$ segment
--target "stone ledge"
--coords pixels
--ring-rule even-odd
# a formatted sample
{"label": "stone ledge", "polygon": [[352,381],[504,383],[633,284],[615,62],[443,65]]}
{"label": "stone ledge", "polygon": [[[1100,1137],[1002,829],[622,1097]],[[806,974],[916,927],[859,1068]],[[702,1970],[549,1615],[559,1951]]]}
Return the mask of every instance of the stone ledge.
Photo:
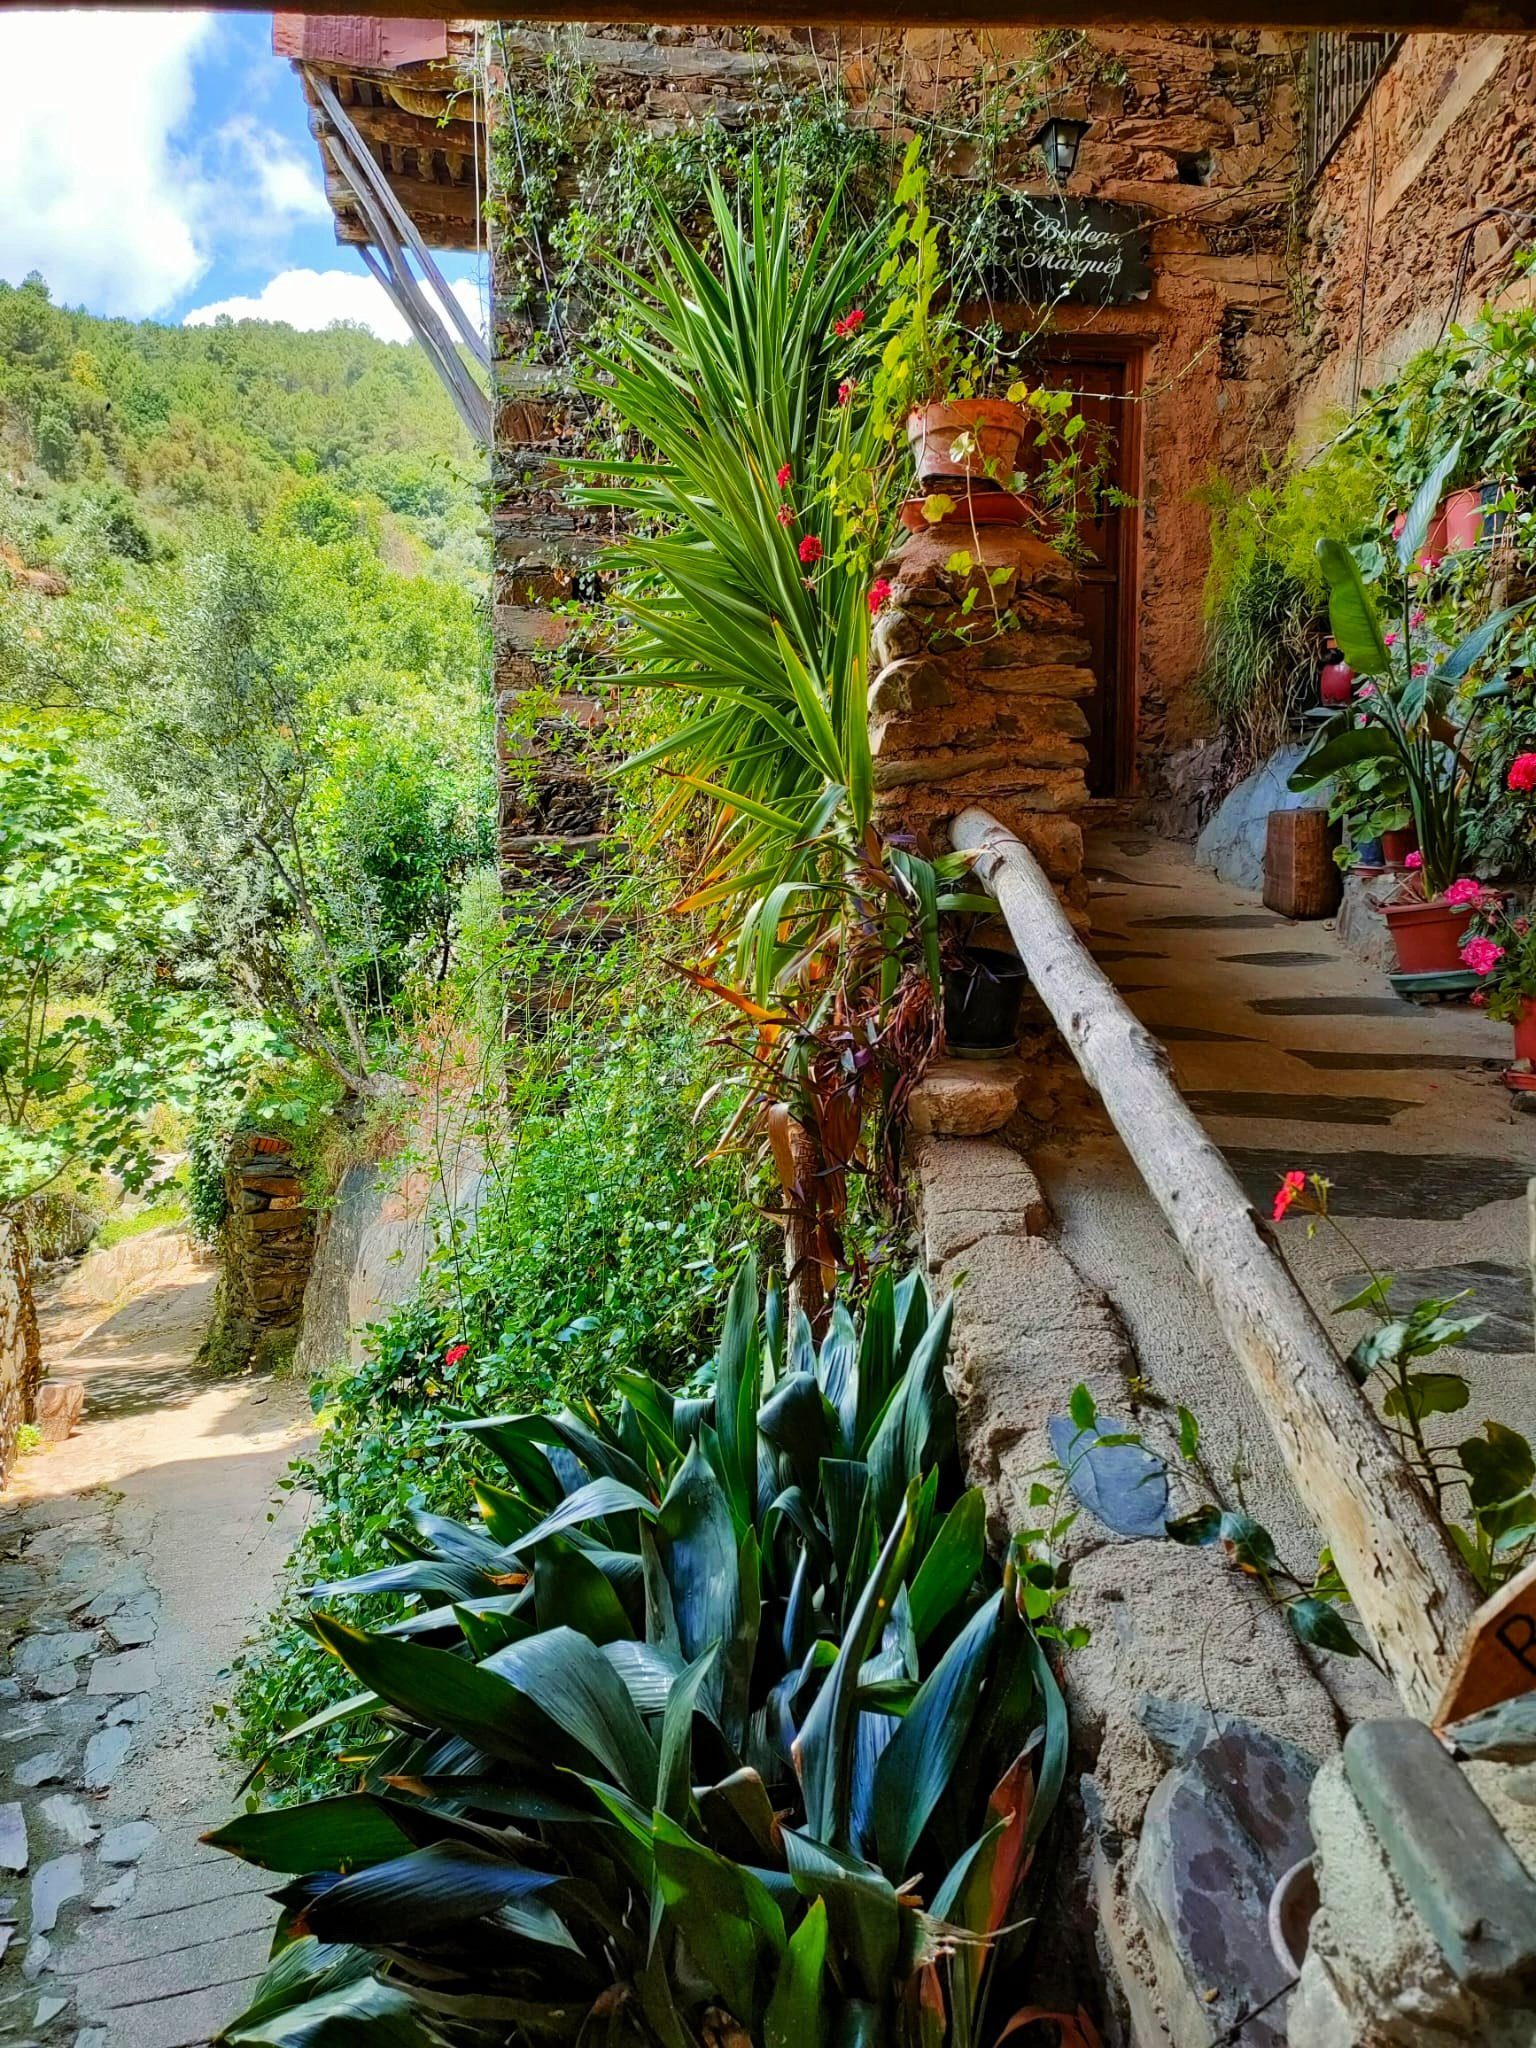
{"label": "stone ledge", "polygon": [[908,1124],[918,1136],[959,1137],[983,1136],[1001,1129],[1015,1114],[1027,1076],[1023,1063],[1016,1058],[976,1061],[941,1058],[930,1065],[908,1099]]}

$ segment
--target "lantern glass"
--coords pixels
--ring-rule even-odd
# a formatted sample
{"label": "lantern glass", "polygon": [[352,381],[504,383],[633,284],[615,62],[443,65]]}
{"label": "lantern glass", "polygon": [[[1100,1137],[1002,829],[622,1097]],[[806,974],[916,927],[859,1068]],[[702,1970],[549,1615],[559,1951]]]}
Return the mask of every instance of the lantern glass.
{"label": "lantern glass", "polygon": [[1052,182],[1064,185],[1071,177],[1076,167],[1080,142],[1091,124],[1085,121],[1061,117],[1053,117],[1044,123],[1033,139],[1041,149]]}

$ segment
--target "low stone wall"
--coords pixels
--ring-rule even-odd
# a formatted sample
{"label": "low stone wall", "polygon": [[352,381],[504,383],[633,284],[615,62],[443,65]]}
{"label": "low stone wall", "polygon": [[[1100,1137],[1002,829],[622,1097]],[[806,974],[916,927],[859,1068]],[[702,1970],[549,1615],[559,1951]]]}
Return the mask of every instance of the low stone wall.
{"label": "low stone wall", "polygon": [[[1246,2048],[1283,2048],[1288,1974],[1273,1951],[1267,1927],[1268,1898],[1285,1870],[1312,1850],[1305,1808],[1312,1777],[1341,1739],[1336,1707],[1281,1613],[1216,1551],[1183,1549],[1152,1529],[1131,1535],[1084,1508],[1065,1542],[1071,1592],[1053,1619],[1089,1630],[1089,1642],[1060,1659],[1073,1728],[1074,1793],[1066,1815],[1068,1867],[1057,1897],[1078,1927],[1080,1954],[1055,1959],[1069,1980],[1050,1990],[1096,2008],[1103,1996],[1082,1956],[1094,1939],[1110,2001],[1101,2015],[1106,2042],[1134,2048],[1208,2048],[1238,2037]],[[1116,1313],[1050,1239],[1050,1212],[1029,1164],[1003,1139],[929,1135],[915,1140],[913,1153],[924,1260],[935,1291],[956,1303],[951,1372],[968,1472],[986,1491],[997,1541],[1042,1520],[1031,1492],[1051,1471],[1075,1386],[1089,1387],[1105,1430],[1132,1428],[1166,1468],[1170,1516],[1222,1494],[1215,1475],[1191,1469],[1164,1414],[1140,1403],[1134,1355]]]}
{"label": "low stone wall", "polygon": [[315,1220],[288,1140],[266,1134],[242,1133],[234,1140],[226,1169],[228,1212],[222,1235],[223,1273],[210,1351],[230,1365],[287,1349],[299,1319],[314,1248]]}
{"label": "low stone wall", "polygon": [[1073,814],[1086,803],[1087,723],[1078,701],[1096,687],[1079,616],[1072,603],[1073,576],[1062,559],[1021,526],[972,526],[962,513],[907,539],[881,568],[892,591],[874,626],[870,710],[878,823],[888,833],[922,835],[943,849],[949,820],[969,803],[981,803],[1031,849],[1071,910],[1086,910],[1082,831]]}
{"label": "low stone wall", "polygon": [[21,1425],[34,1418],[34,1405],[41,1369],[38,1330],[30,1282],[28,1252],[24,1230],[15,1218],[0,1212],[0,1485],[4,1484],[12,1462]]}

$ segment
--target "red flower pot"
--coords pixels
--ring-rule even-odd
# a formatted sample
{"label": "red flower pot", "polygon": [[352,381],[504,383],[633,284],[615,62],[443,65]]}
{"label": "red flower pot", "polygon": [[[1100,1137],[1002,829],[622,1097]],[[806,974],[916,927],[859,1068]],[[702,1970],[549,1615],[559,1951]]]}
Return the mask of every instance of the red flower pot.
{"label": "red flower pot", "polygon": [[1462,551],[1476,547],[1481,539],[1484,523],[1484,500],[1483,487],[1479,485],[1452,493],[1445,502],[1444,513],[1446,550],[1450,552]]}
{"label": "red flower pot", "polygon": [[1348,705],[1353,699],[1354,670],[1335,652],[1322,666],[1319,673],[1320,702],[1330,706]]}
{"label": "red flower pot", "polygon": [[1405,867],[1408,855],[1419,849],[1416,830],[1412,825],[1398,830],[1383,830],[1380,836],[1383,862],[1388,866]]}
{"label": "red flower pot", "polygon": [[1536,1067],[1536,998],[1526,997],[1517,1017],[1513,1020],[1514,1056],[1517,1061],[1524,1060]]}
{"label": "red flower pot", "polygon": [[[1447,551],[1446,509],[1443,504],[1430,522],[1417,562],[1418,569],[1428,570],[1436,566],[1444,557]],[[1402,513],[1395,518],[1392,529],[1393,539],[1399,538],[1407,522],[1407,513]]]}
{"label": "red flower pot", "polygon": [[1464,972],[1460,949],[1473,914],[1469,905],[1447,905],[1442,902],[1412,901],[1384,906],[1383,911],[1393,938],[1401,974]]}
{"label": "red flower pot", "polygon": [[[1005,400],[975,399],[931,403],[910,412],[906,428],[920,480],[925,484],[967,478],[990,481],[996,488],[1007,489],[1017,465],[1018,451],[1028,422],[1022,406]],[[972,445],[958,457],[952,451],[966,439]]]}

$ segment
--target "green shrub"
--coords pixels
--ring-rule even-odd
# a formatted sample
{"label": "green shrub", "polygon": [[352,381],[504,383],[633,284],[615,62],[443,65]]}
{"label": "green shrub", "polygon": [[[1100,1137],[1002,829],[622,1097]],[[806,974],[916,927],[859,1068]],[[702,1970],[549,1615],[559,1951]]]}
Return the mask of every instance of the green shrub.
{"label": "green shrub", "polygon": [[[417,1291],[368,1333],[366,1362],[314,1390],[324,1426],[320,1450],[295,1475],[318,1499],[294,1565],[309,1578],[340,1579],[380,1563],[388,1530],[424,1486],[449,1514],[469,1508],[471,1467],[465,1442],[449,1425],[466,1412],[605,1392],[627,1370],[683,1381],[706,1361],[725,1287],[762,1226],[744,1193],[739,1160],[699,1161],[708,1144],[697,1120],[710,1078],[708,1053],[689,1018],[686,999],[652,955],[622,947],[603,964],[590,960],[585,1000],[516,1052],[504,1135],[487,1134],[487,1172],[475,1214],[445,1231]],[[242,1660],[236,1698],[236,1747],[249,1758],[336,1693],[337,1667],[283,1614],[264,1642]],[[332,1782],[335,1766],[318,1745],[287,1752],[279,1768],[299,1785]]]}
{"label": "green shrub", "polygon": [[1002,1977],[1022,1955],[1032,1914],[1034,1850],[1058,1796],[1066,1765],[1066,1711],[1021,1606],[1018,1576],[987,1559],[982,1494],[962,1487],[945,1367],[950,1311],[932,1313],[919,1275],[876,1280],[861,1330],[840,1307],[819,1350],[802,1315],[788,1328],[776,1288],[759,1318],[755,1265],[738,1274],[705,1394],[680,1400],[652,1376],[626,1372],[611,1408],[500,1417],[466,1426],[503,1469],[475,1485],[478,1519],[467,1523],[416,1508],[392,1539],[396,1561],[356,1580],[313,1589],[327,1599],[408,1595],[421,1604],[381,1630],[316,1613],[314,1631],[363,1690],[340,1705],[331,1725],[362,1720],[359,1788],[348,1796],[236,1818],[213,1842],[283,1877],[283,1948],[230,2040],[258,2045],[345,2037],[425,2047],[432,2042],[580,2041],[600,2018],[607,2041],[673,2048],[713,2041],[966,2044],[1012,2009]]}

